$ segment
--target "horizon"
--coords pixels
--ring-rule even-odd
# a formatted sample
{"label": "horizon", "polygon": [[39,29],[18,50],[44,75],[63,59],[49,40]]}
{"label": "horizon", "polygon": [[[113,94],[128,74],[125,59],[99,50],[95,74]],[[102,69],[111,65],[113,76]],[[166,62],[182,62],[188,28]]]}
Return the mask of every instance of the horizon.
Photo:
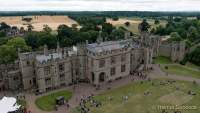
{"label": "horizon", "polygon": [[200,5],[200,0],[149,0],[100,0],[28,0],[30,1],[24,0],[8,0],[6,1],[0,0],[1,2],[0,7],[0,11],[3,12],[10,11],[8,12],[17,11],[143,11],[164,12],[199,12],[200,10],[199,3]]}

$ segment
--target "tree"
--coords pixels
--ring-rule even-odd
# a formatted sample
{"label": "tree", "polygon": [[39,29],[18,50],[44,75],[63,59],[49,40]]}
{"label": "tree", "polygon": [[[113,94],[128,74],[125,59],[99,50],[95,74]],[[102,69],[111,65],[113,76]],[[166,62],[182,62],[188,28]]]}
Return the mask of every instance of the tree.
{"label": "tree", "polygon": [[62,24],[64,25],[60,25],[57,30],[59,39],[61,40],[62,37],[71,37],[73,33],[73,32],[72,28],[68,27],[69,26]]}
{"label": "tree", "polygon": [[9,25],[4,22],[3,22],[1,23],[0,24],[0,30],[6,30],[11,28]]}
{"label": "tree", "polygon": [[114,21],[118,21],[119,19],[119,17],[115,16],[116,17],[112,17],[113,22]]}
{"label": "tree", "polygon": [[126,27],[130,26],[130,21],[129,23],[128,21],[124,23],[126,25],[124,26],[128,26]]}
{"label": "tree", "polygon": [[16,49],[16,52],[18,48],[20,48],[22,52],[30,51],[30,47],[28,46],[27,45],[25,41],[22,37],[15,37],[17,38],[13,38],[9,40],[7,40],[9,41],[5,44],[12,47]]}
{"label": "tree", "polygon": [[32,20],[32,18],[29,18],[25,17],[27,18],[22,18],[22,21],[31,22]]}
{"label": "tree", "polygon": [[180,35],[176,32],[172,32],[170,35],[170,37],[169,41],[181,41],[181,39]]}
{"label": "tree", "polygon": [[0,37],[5,37],[6,36],[6,32],[4,31],[0,31]]}
{"label": "tree", "polygon": [[51,34],[47,32],[41,32],[38,34],[39,36],[38,40],[39,38],[38,44],[39,42],[39,46],[47,45],[50,49],[56,48],[57,42],[57,37],[56,36]]}
{"label": "tree", "polygon": [[142,23],[139,24],[138,28],[140,32],[148,32],[148,30],[151,26],[150,25],[146,20],[145,18],[142,22]]}
{"label": "tree", "polygon": [[51,33],[52,31],[52,30],[48,25],[44,25],[43,27],[43,31],[47,33]]}
{"label": "tree", "polygon": [[39,38],[39,33],[35,32],[30,32],[26,34],[25,37],[24,37],[27,44],[27,45],[31,46],[34,51],[36,49],[40,46],[39,41],[40,36]]}
{"label": "tree", "polygon": [[69,47],[73,45],[73,40],[67,37],[63,37],[63,39],[60,43],[62,47]]}
{"label": "tree", "polygon": [[152,28],[150,32],[152,33],[152,34],[156,32],[155,28]]}
{"label": "tree", "polygon": [[9,46],[5,44],[5,45],[0,46],[0,64],[8,64],[6,63],[14,62],[17,57],[16,49],[14,47],[10,46]]}
{"label": "tree", "polygon": [[117,40],[125,38],[124,37],[124,32],[125,34],[124,30],[119,28],[120,29],[117,29],[113,30],[113,31],[109,37],[108,36],[109,40]]}
{"label": "tree", "polygon": [[103,25],[102,23],[102,31],[108,33],[106,34],[110,34],[113,30],[114,28],[112,24],[108,23],[104,23]]}
{"label": "tree", "polygon": [[11,29],[16,30],[18,30],[17,26],[12,26]]}
{"label": "tree", "polygon": [[157,19],[155,19],[154,24],[156,25],[160,24],[160,21]]}
{"label": "tree", "polygon": [[27,27],[27,29],[29,32],[33,30],[34,28],[30,23]]}
{"label": "tree", "polygon": [[193,50],[195,51],[193,51],[189,54],[188,54],[186,58],[187,58],[187,60],[199,66],[200,66],[200,46],[198,46]]}
{"label": "tree", "polygon": [[24,27],[20,27],[20,33],[24,33],[25,31]]}
{"label": "tree", "polygon": [[187,35],[189,40],[194,41],[198,38],[199,38],[199,35],[196,27],[192,26],[190,26],[188,30],[188,35]]}
{"label": "tree", "polygon": [[1,46],[0,47],[0,64],[5,64],[10,63],[15,61],[18,56],[17,53],[18,48],[21,48],[19,49],[23,52],[30,51],[30,47],[27,46],[24,39],[20,37],[15,37],[17,38],[13,38],[9,40],[8,41],[7,43]]}
{"label": "tree", "polygon": [[77,30],[78,28],[77,29],[78,25],[76,24],[72,24],[72,28],[73,30]]}

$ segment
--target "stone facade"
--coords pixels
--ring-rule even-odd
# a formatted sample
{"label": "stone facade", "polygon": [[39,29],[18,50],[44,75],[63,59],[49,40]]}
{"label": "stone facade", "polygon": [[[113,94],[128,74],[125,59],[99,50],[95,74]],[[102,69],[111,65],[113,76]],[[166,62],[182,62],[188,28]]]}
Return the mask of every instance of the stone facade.
{"label": "stone facade", "polygon": [[183,60],[184,57],[186,53],[186,49],[185,49],[186,47],[184,46],[186,46],[184,41],[180,41],[182,42],[171,42],[173,43],[164,42],[160,45],[158,49],[158,53],[157,56],[165,56],[170,58],[172,60],[170,61],[177,62],[181,62],[179,61]]}
{"label": "stone facade", "polygon": [[[47,46],[44,46],[44,50],[42,51],[26,53],[19,53],[19,60],[16,64],[16,69],[11,69],[4,66],[0,68],[0,69],[4,70],[0,74],[0,88],[13,89],[17,89],[20,87],[26,90],[34,89],[38,92],[44,92],[55,89],[60,87],[69,85],[74,84],[78,82],[86,82],[96,86],[106,82],[109,82],[128,75],[136,71],[147,70],[152,62],[152,58],[159,55],[168,56],[172,58],[173,60],[182,59],[181,55],[182,55],[181,51],[184,51],[184,44],[180,43],[169,47],[161,44],[160,36],[152,36],[145,34],[140,37],[134,38],[130,38],[130,34],[126,33],[124,40],[112,41],[107,41],[103,42],[100,35],[96,43],[88,44],[88,42],[80,44],[70,48],[60,48],[58,43],[57,50],[48,50]],[[15,80],[15,76],[17,76],[19,80]]]}
{"label": "stone facade", "polygon": [[15,63],[11,64],[4,65],[0,65],[0,91],[5,90],[14,90],[18,89],[19,91],[19,87],[22,87],[22,82],[21,73],[19,69],[19,63],[17,60]]}

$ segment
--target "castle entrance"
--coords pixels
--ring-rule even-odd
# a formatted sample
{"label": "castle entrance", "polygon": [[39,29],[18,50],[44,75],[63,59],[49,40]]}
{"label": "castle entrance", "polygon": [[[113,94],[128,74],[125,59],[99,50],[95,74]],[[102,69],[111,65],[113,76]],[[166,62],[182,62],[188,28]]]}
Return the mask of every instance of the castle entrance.
{"label": "castle entrance", "polygon": [[92,77],[92,83],[94,83],[95,79],[95,75],[93,71],[91,74],[92,75],[91,79]]}
{"label": "castle entrance", "polygon": [[106,76],[105,72],[101,72],[99,75],[99,82],[104,82],[105,80],[105,76]]}

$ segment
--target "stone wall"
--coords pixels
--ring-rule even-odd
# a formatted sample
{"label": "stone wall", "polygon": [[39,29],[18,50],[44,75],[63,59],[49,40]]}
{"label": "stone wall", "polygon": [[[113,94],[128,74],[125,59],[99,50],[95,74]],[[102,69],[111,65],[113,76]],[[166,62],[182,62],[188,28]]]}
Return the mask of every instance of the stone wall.
{"label": "stone wall", "polygon": [[159,48],[159,56],[164,56],[168,57],[174,62],[178,62],[182,60],[183,60],[184,57],[186,53],[185,44],[185,42],[183,41],[179,42],[167,43],[162,43]]}

